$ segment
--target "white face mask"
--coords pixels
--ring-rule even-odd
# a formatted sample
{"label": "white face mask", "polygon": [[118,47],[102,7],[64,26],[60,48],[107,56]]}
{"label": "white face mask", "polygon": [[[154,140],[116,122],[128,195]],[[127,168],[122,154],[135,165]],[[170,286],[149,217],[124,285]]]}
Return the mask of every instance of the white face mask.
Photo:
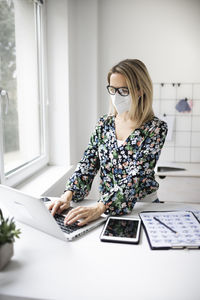
{"label": "white face mask", "polygon": [[111,95],[112,102],[117,111],[117,112],[119,115],[123,113],[124,112],[129,111],[131,104],[131,97],[130,95],[126,96],[121,96],[117,91],[115,95]]}

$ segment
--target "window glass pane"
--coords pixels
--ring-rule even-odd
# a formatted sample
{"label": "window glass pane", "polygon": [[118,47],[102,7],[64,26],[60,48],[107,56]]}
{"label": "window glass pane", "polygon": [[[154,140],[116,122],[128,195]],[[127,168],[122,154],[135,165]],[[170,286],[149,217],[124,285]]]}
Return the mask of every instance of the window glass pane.
{"label": "window glass pane", "polygon": [[8,113],[5,114],[6,99],[5,95],[1,97],[2,103],[3,138],[4,154],[4,166],[6,174],[33,160],[42,154],[41,148],[40,105],[38,87],[37,41],[36,36],[34,6],[32,1],[22,0],[0,0],[0,88],[7,91],[9,99]]}

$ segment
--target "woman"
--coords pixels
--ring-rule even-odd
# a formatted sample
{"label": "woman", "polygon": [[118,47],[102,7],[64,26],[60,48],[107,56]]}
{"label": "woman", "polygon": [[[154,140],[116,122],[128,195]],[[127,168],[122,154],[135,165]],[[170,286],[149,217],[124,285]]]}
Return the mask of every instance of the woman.
{"label": "woman", "polygon": [[164,143],[167,132],[167,124],[154,116],[152,105],[153,92],[152,83],[145,65],[140,61],[136,59],[128,59],[120,62],[111,69],[108,74],[108,84],[107,89],[111,97],[111,109],[109,115],[101,117],[97,125],[82,159],[79,163],[74,173],[67,182],[65,191],[60,200],[52,203],[49,208],[52,210],[52,214],[60,213],[65,209],[69,207],[71,199],[76,202],[84,199],[90,191],[93,180],[100,168],[100,198],[97,204],[91,207],[78,207],[70,211],[65,219],[65,224],[71,224],[80,219],[83,220],[78,224],[81,226],[100,217],[102,213],[113,215],[120,215],[130,213],[136,202],[142,199],[156,201],[158,201],[156,192],[159,186],[154,177],[154,169]]}

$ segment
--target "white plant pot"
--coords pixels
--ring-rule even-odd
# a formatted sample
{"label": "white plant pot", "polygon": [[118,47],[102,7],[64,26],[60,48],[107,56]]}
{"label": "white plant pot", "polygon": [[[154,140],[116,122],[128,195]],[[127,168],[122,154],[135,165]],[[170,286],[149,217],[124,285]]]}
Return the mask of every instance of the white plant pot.
{"label": "white plant pot", "polygon": [[4,268],[11,258],[13,256],[14,252],[13,247],[13,243],[7,243],[1,246],[0,247],[0,270]]}

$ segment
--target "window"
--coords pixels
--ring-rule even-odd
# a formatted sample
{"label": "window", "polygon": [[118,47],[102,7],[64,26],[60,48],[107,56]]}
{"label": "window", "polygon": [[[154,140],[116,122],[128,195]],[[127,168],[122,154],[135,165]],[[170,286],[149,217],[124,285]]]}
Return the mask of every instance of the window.
{"label": "window", "polygon": [[0,118],[0,175],[1,183],[11,185],[15,185],[32,174],[48,162],[47,149],[46,128],[45,81],[43,30],[43,9],[42,0],[1,0],[0,3]]}

